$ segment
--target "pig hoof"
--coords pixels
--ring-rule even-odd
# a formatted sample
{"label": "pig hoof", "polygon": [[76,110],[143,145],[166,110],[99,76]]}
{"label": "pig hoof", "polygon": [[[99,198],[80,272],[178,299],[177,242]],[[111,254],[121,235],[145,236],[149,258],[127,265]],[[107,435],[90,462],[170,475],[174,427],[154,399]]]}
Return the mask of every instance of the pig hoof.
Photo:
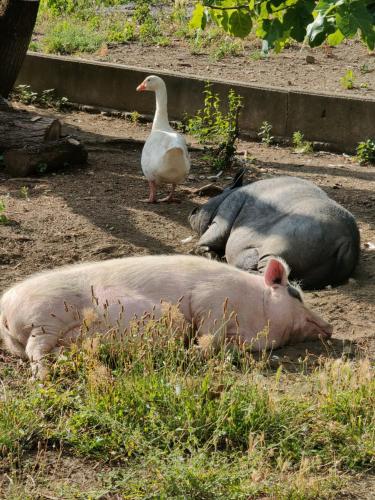
{"label": "pig hoof", "polygon": [[32,371],[32,375],[30,379],[32,381],[38,381],[42,382],[46,380],[47,379],[49,375],[49,371],[47,367],[40,363],[32,363],[31,369]]}
{"label": "pig hoof", "polygon": [[219,256],[214,252],[210,251],[211,252],[206,252],[203,256],[210,260],[219,260]]}
{"label": "pig hoof", "polygon": [[210,249],[208,246],[198,246],[200,247],[195,247],[193,250],[194,254],[199,255],[203,255],[211,250]]}

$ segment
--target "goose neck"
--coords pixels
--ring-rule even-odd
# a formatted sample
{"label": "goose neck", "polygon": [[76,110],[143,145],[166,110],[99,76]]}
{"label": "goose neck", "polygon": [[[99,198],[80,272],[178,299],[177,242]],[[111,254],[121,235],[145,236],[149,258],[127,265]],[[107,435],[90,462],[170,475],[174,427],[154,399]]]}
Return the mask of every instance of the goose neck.
{"label": "goose neck", "polygon": [[158,129],[163,130],[169,130],[170,128],[168,117],[167,106],[167,93],[165,84],[157,89],[155,93],[156,99],[156,110],[152,129],[154,130]]}

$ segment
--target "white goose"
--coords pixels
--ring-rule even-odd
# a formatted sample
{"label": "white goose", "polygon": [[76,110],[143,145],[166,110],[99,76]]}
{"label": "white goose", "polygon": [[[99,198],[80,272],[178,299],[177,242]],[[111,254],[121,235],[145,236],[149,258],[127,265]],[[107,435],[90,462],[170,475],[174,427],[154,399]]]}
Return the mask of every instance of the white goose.
{"label": "white goose", "polygon": [[151,132],[145,143],[142,153],[141,164],[143,172],[149,183],[150,193],[147,203],[157,203],[156,192],[156,186],[161,183],[172,183],[172,188],[171,193],[165,198],[158,201],[178,201],[173,197],[176,184],[182,183],[190,169],[190,162],[186,142],[184,137],[174,131],[169,124],[167,109],[167,92],[165,82],[158,76],[150,75],[135,89],[138,91],[151,91],[155,92],[156,98],[156,109]]}

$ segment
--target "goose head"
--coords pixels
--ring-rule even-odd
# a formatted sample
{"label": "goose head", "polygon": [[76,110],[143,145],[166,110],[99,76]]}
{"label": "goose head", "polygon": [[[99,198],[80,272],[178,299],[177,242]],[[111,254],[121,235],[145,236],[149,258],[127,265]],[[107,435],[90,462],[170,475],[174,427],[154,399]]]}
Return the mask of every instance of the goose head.
{"label": "goose head", "polygon": [[138,91],[152,91],[156,92],[159,88],[165,87],[164,81],[159,77],[154,75],[149,75],[151,76],[146,77],[144,81],[135,89]]}

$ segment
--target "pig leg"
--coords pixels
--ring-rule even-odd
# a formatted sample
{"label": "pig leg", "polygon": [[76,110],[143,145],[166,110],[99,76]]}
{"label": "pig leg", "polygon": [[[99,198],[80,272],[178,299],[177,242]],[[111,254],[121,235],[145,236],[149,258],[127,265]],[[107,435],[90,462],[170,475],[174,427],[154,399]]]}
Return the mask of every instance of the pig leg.
{"label": "pig leg", "polygon": [[27,342],[25,351],[31,363],[32,375],[32,379],[44,380],[48,374],[48,369],[45,358],[54,351],[57,346],[59,337],[60,335],[49,333],[42,327],[34,327],[31,331],[29,338]]}
{"label": "pig leg", "polygon": [[259,253],[257,248],[247,248],[233,258],[227,256],[227,260],[229,264],[233,265],[248,272],[255,271],[258,269]]}
{"label": "pig leg", "polygon": [[26,360],[27,358],[24,345],[20,343],[17,339],[14,338],[9,335],[5,335],[3,339],[6,349],[14,355],[18,356],[22,359]]}
{"label": "pig leg", "polygon": [[221,255],[224,253],[225,247],[235,221],[243,206],[245,199],[241,196],[234,197],[228,196],[221,204],[215,217],[212,222],[212,223],[201,237],[197,245],[197,251],[199,254],[199,247],[209,247],[209,250]]}

